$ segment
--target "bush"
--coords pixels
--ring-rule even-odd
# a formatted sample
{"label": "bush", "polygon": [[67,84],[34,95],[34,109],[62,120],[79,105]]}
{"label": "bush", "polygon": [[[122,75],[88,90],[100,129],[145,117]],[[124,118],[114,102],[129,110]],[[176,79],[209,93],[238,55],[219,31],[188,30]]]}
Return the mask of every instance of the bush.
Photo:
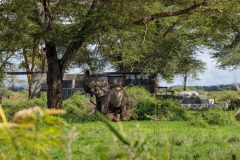
{"label": "bush", "polygon": [[133,110],[133,118],[139,120],[144,120],[151,119],[150,116],[153,116],[155,114],[156,104],[157,106],[156,101],[153,100],[153,98],[149,98],[144,100],[139,101],[135,108]]}
{"label": "bush", "polygon": [[221,110],[208,110],[210,111],[206,111],[201,114],[201,116],[208,124],[213,125],[230,125],[234,123],[235,123],[235,121],[234,116],[233,116],[228,112]]}
{"label": "bush", "polygon": [[158,108],[158,109],[157,113],[158,115],[161,119],[172,120],[187,120],[187,113],[186,109],[181,106],[177,101],[173,100],[162,100]]}
{"label": "bush", "polygon": [[144,87],[134,86],[132,87],[127,87],[125,88],[127,92],[131,106],[132,107],[136,107],[140,101],[142,103],[143,101],[151,99],[155,101],[156,100]]}
{"label": "bush", "polygon": [[190,125],[204,127],[208,126],[207,122],[200,116],[198,112],[188,112],[187,120]]}
{"label": "bush", "polygon": [[0,88],[0,97],[6,97],[13,94],[13,91],[10,90],[6,88]]}
{"label": "bush", "polygon": [[20,110],[37,106],[41,107],[46,108],[47,106],[46,94],[40,94],[42,95],[38,98],[36,98],[29,100],[21,98],[19,98],[15,100],[9,100],[4,98],[2,104],[6,115],[8,119],[11,119],[14,115],[14,113]]}
{"label": "bush", "polygon": [[65,101],[64,102],[64,109],[66,110],[66,114],[62,117],[64,118],[69,122],[76,122],[85,121],[94,120],[95,118],[95,116],[90,114],[91,111],[90,106],[91,105],[88,99],[83,95],[79,93],[75,93],[75,94]]}
{"label": "bush", "polygon": [[160,119],[175,120],[186,120],[186,111],[177,101],[173,100],[159,100],[149,93],[146,89],[142,87],[138,87],[134,86],[135,87],[126,87],[126,90],[128,94],[129,100],[132,106],[132,112],[131,110],[134,119],[143,120],[151,119],[152,116],[157,116],[156,118]]}
{"label": "bush", "polygon": [[152,98],[151,98],[144,100],[140,101],[133,111],[133,117],[134,119],[143,120],[151,119],[152,116],[154,116],[158,119],[165,120],[187,120],[187,111],[177,102],[173,100],[156,100]]}
{"label": "bush", "polygon": [[190,111],[190,113],[191,115],[188,120],[190,124],[195,125],[206,126],[207,124],[212,125],[221,125],[219,126],[227,125],[231,125],[236,123],[236,119],[235,121],[234,117],[231,112],[229,112],[217,109],[210,109],[212,110],[207,110],[203,111],[193,112],[192,115]]}
{"label": "bush", "polygon": [[237,100],[240,96],[240,92],[236,91],[220,91],[215,92],[212,92],[208,93],[208,97],[214,99],[216,100],[214,101],[221,103],[225,103],[231,101]]}

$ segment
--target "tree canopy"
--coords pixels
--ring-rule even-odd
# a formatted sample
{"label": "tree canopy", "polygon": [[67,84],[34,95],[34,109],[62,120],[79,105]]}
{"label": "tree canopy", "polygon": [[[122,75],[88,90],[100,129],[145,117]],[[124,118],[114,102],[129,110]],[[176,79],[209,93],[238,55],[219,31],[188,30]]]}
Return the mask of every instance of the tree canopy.
{"label": "tree canopy", "polygon": [[[160,75],[166,79],[170,79],[176,75],[178,71],[179,65],[184,65],[180,60],[187,47],[196,50],[201,46],[210,47],[214,52],[214,56],[218,59],[222,66],[239,65],[239,13],[240,7],[238,0],[170,0],[152,0],[148,1],[142,0],[128,1],[106,0],[85,0],[81,1],[77,0],[3,0],[0,5],[0,51],[3,53],[19,53],[24,50],[33,49],[34,45],[39,46],[43,46],[47,61],[48,85],[48,106],[57,108],[62,106],[62,93],[61,88],[63,75],[66,70],[73,61],[77,64],[84,65],[89,64],[95,71],[103,64],[109,63],[113,65],[117,71],[140,71],[145,72],[153,76]],[[89,46],[96,46],[92,51]],[[191,55],[196,52],[187,53]]]}

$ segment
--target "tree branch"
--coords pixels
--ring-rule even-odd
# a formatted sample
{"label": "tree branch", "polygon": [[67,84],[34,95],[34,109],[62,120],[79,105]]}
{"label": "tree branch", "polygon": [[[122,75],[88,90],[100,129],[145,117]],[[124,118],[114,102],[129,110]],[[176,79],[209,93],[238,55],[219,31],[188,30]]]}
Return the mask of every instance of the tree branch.
{"label": "tree branch", "polygon": [[13,51],[12,53],[7,55],[5,59],[4,59],[0,65],[0,72],[1,72],[7,63],[10,58],[15,54]]}
{"label": "tree branch", "polygon": [[85,41],[87,37],[91,31],[93,27],[94,21],[95,23],[95,18],[88,18],[94,14],[98,1],[98,0],[93,0],[92,4],[87,14],[87,19],[80,30],[79,31],[77,35],[76,40],[73,40],[69,45],[65,53],[61,59],[60,61],[60,65],[62,69],[65,69],[69,64],[69,63],[73,58],[76,53],[82,46],[82,45]]}
{"label": "tree branch", "polygon": [[164,38],[170,33],[171,33],[176,25],[177,25],[178,21],[174,21],[176,22],[173,22],[171,26],[169,26],[167,30],[164,32],[163,37]]}
{"label": "tree branch", "polygon": [[50,10],[50,0],[43,0],[41,1],[40,1],[36,3],[37,5],[38,13],[38,17],[40,25],[46,30],[44,31],[50,31],[51,29],[52,20],[52,16]]}
{"label": "tree branch", "polygon": [[207,6],[207,4],[205,0],[204,2],[196,4],[194,4],[191,6],[182,10],[175,11],[171,12],[163,12],[148,16],[134,22],[134,24],[139,25],[144,25],[144,24],[154,20],[166,17],[170,17],[182,15],[186,14],[190,14],[194,11],[201,7],[202,6]]}
{"label": "tree branch", "polygon": [[23,49],[23,53],[24,61],[25,68],[27,72],[30,72],[30,69],[27,55],[27,51],[24,47]]}
{"label": "tree branch", "polygon": [[240,33],[240,26],[236,26],[234,27],[231,28],[236,32]]}

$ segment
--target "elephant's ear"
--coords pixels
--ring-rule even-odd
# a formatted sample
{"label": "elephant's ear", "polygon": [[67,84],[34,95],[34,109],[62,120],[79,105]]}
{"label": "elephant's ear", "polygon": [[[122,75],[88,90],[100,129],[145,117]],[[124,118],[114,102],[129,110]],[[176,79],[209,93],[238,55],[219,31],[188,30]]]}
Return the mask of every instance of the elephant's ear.
{"label": "elephant's ear", "polygon": [[102,80],[102,81],[99,82],[99,87],[101,91],[101,96],[109,95],[110,91],[110,87],[109,86],[107,82],[106,84],[106,82]]}
{"label": "elephant's ear", "polygon": [[104,93],[104,95],[108,95],[110,93],[110,89],[109,85],[105,85],[105,87],[104,85],[102,89]]}
{"label": "elephant's ear", "polygon": [[86,93],[88,93],[92,94],[91,88],[92,90],[95,86],[96,85],[95,82],[90,80],[90,78],[86,79],[84,79],[83,82],[83,87]]}

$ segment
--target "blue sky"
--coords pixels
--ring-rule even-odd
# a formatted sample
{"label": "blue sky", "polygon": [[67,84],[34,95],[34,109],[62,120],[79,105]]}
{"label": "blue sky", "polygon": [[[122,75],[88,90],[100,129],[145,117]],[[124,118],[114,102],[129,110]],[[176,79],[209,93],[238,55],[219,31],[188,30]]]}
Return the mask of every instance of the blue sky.
{"label": "blue sky", "polygon": [[[199,76],[200,80],[195,79],[191,78],[188,81],[188,85],[193,86],[197,85],[198,86],[221,85],[219,84],[230,84],[239,83],[240,81],[240,70],[221,70],[217,68],[216,60],[212,58],[211,57],[207,52],[203,53],[199,53],[197,57],[206,63],[206,70],[202,73],[199,74]],[[182,78],[180,77],[176,77],[173,82],[174,83],[167,83],[163,81],[160,82],[160,85],[165,86],[182,85]]]}

